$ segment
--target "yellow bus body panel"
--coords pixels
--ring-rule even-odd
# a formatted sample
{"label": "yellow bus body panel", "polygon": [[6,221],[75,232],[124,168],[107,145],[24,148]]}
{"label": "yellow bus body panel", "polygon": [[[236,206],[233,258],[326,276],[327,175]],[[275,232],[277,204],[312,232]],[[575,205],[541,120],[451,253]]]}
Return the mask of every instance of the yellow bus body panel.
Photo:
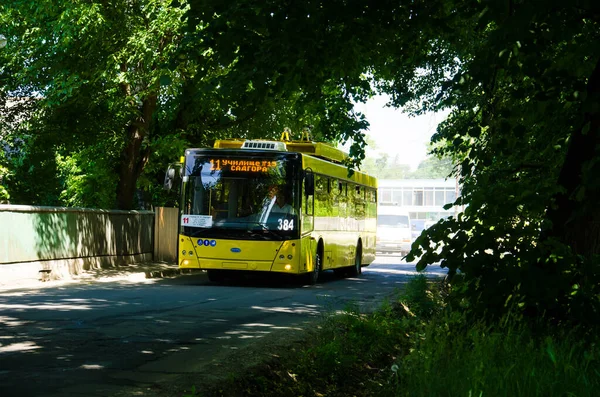
{"label": "yellow bus body panel", "polygon": [[203,244],[204,239],[191,238],[180,234],[178,261],[180,268],[201,269],[221,269],[236,270],[269,271],[293,274],[303,273],[312,270],[312,259],[314,255],[310,242],[310,237],[306,237],[300,240],[272,241],[231,240],[219,239],[209,239],[208,245]]}
{"label": "yellow bus body panel", "polygon": [[[365,214],[364,219],[356,219],[356,213],[345,216],[314,216],[314,229],[311,233],[312,238],[317,242],[322,239],[324,248],[323,269],[332,269],[353,266],[355,261],[356,249],[360,240],[362,248],[362,256],[361,261],[363,265],[367,265],[375,261],[376,243],[376,216],[369,216]],[[303,155],[302,160],[303,169],[309,169],[315,174],[377,190],[377,178],[355,170],[352,176],[348,176],[348,170],[346,166],[334,163],[315,157]],[[376,202],[370,204],[376,207]]]}

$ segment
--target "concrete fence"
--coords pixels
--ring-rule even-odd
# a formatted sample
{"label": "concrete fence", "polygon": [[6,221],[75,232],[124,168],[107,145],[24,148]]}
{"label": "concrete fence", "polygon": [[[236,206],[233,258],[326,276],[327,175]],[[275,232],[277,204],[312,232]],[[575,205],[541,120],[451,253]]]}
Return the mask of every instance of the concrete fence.
{"label": "concrete fence", "polygon": [[171,216],[165,224],[164,219],[161,228],[172,232],[163,232],[155,228],[155,213],[150,211],[113,211],[75,208],[41,207],[14,205],[0,205],[0,283],[5,284],[17,279],[64,278],[95,268],[114,267],[131,263],[152,261],[155,245],[154,233],[160,233],[168,239],[173,239],[172,230],[175,230],[175,243],[162,243],[162,258],[170,259],[169,255],[176,254],[176,242],[177,216]]}

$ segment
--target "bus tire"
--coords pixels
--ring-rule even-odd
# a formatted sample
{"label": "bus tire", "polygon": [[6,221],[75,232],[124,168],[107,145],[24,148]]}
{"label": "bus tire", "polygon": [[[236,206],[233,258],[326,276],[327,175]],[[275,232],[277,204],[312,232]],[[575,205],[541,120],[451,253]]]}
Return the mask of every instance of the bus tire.
{"label": "bus tire", "polygon": [[223,282],[225,279],[225,277],[222,271],[215,269],[207,269],[207,274],[209,281],[219,283],[219,282]]}
{"label": "bus tire", "polygon": [[354,265],[349,269],[349,275],[352,277],[358,277],[362,272],[362,247],[359,241],[356,250]]}
{"label": "bus tire", "polygon": [[317,252],[315,258],[315,264],[312,272],[308,273],[307,276],[307,283],[310,285],[315,285],[319,280],[322,269],[322,254],[320,250],[317,250]]}

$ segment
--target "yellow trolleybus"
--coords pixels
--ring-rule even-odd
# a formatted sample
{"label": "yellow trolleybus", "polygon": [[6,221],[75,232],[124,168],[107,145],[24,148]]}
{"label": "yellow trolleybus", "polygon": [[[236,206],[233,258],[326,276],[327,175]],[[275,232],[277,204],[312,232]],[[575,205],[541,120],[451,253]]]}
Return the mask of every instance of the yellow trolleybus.
{"label": "yellow trolleybus", "polygon": [[[345,153],[325,143],[304,141],[240,140],[217,140],[213,148],[187,149],[183,158],[178,253],[179,268],[205,269],[210,280],[217,282],[239,271],[274,272],[304,276],[306,283],[315,284],[323,270],[331,269],[353,276],[360,275],[362,266],[367,266],[374,260],[376,242],[377,182],[375,178],[357,170],[349,177],[347,168],[343,163]],[[173,169],[168,169],[165,185],[172,185]]]}

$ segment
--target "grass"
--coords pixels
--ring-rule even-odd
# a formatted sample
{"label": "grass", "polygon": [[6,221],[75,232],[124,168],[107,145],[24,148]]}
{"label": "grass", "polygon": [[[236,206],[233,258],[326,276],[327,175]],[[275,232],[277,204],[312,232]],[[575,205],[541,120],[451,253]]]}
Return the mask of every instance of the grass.
{"label": "grass", "polygon": [[211,390],[195,391],[189,396],[411,396],[461,396],[470,397],[501,396],[595,396],[600,394],[600,359],[598,353],[598,336],[592,332],[585,337],[580,329],[547,329],[535,333],[522,321],[510,316],[495,324],[487,324],[467,316],[464,312],[451,310],[443,305],[443,292],[428,283],[424,277],[418,277],[411,281],[403,293],[371,315],[360,314],[357,308],[350,307],[341,314],[328,316],[317,329],[308,332],[306,342],[301,349],[284,352],[247,373],[234,375],[230,380]]}
{"label": "grass", "polygon": [[422,328],[422,337],[416,338],[409,353],[398,362],[398,369],[391,395],[408,396],[597,396],[600,389],[600,380],[597,341],[580,340],[577,330],[560,332],[554,336],[532,335],[528,327],[517,322],[510,322],[502,326],[490,326],[477,321],[466,328],[447,326],[455,321],[462,325],[466,322],[461,315],[452,319],[445,316]]}

